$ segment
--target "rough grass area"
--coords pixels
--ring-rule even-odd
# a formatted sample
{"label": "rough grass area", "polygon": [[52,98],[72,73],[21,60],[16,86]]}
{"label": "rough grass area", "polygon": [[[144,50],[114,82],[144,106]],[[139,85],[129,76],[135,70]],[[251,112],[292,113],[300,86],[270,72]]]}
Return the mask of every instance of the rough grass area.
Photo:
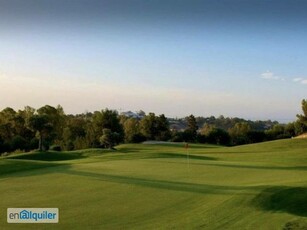
{"label": "rough grass area", "polygon": [[302,134],[294,138],[307,138],[307,133],[303,133],[305,134]]}
{"label": "rough grass area", "polygon": [[[117,146],[117,151],[95,149],[67,152],[37,152],[0,158],[0,229],[169,229],[307,229],[307,139],[292,139],[235,147],[224,147],[205,145],[191,145],[187,151],[182,144],[168,144],[162,143],[125,145]],[[60,223],[55,225],[6,224],[6,209],[10,207],[56,207],[60,209]]]}

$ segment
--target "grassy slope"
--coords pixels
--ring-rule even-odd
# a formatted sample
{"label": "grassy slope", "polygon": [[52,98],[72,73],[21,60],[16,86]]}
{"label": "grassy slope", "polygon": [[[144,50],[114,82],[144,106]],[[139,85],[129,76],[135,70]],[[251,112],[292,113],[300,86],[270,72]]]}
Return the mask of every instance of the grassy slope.
{"label": "grassy slope", "polygon": [[303,228],[307,223],[307,139],[294,139],[228,148],[204,145],[192,145],[189,151],[189,160],[182,145],[120,145],[117,152],[98,150],[91,150],[62,153],[34,153],[0,159],[0,229],[32,229],[37,225],[6,225],[6,207],[60,207],[60,223],[56,225],[39,225],[47,229],[59,228],[64,229],[98,229],[155,229],[159,228],[168,229],[172,228],[181,229],[281,229],[285,226]]}

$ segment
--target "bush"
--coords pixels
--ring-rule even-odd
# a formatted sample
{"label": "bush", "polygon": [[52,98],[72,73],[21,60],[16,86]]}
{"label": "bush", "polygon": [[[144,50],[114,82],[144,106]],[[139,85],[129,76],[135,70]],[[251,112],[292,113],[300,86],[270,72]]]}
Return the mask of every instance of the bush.
{"label": "bush", "polygon": [[0,142],[0,153],[10,152],[11,151],[11,147],[9,143],[7,142]]}
{"label": "bush", "polygon": [[134,143],[140,143],[146,141],[146,137],[143,135],[139,133],[135,134],[132,136],[132,138],[131,142]]}
{"label": "bush", "polygon": [[197,135],[196,139],[198,143],[206,143],[206,136],[201,134],[197,134]]}
{"label": "bush", "polygon": [[57,145],[52,145],[50,148],[50,150],[55,151],[62,151],[62,150],[61,146]]}
{"label": "bush", "polygon": [[217,128],[215,128],[208,134],[207,138],[207,142],[211,144],[225,145],[229,145],[230,141],[230,137],[228,133],[225,130]]}
{"label": "bush", "polygon": [[39,140],[36,138],[34,138],[30,140],[30,144],[29,149],[32,150],[33,150],[38,148]]}
{"label": "bush", "polygon": [[74,143],[71,141],[70,141],[66,144],[65,149],[66,150],[71,151],[75,149]]}
{"label": "bush", "polygon": [[184,141],[183,134],[182,132],[174,132],[172,135],[171,141],[174,142],[183,142]]}
{"label": "bush", "polygon": [[18,149],[23,150],[29,149],[28,148],[28,143],[26,139],[18,135],[14,137],[13,138],[11,142],[11,146],[13,151]]}

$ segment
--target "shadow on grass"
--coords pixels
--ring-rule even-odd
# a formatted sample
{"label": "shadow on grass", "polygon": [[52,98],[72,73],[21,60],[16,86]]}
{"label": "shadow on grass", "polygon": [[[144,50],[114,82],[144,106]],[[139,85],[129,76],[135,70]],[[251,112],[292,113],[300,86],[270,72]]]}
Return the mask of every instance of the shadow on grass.
{"label": "shadow on grass", "polygon": [[252,203],[258,207],[263,210],[275,212],[284,212],[299,216],[307,217],[307,187],[272,187],[264,190],[253,199]]}
{"label": "shadow on grass", "polygon": [[242,190],[242,194],[247,194],[247,190],[249,189],[253,191],[256,189],[254,188],[250,188],[243,186],[227,186],[204,184],[200,184],[183,182],[151,179],[139,178],[134,177],[117,175],[103,174],[91,172],[80,171],[70,170],[63,172],[71,175],[82,176],[92,178],[97,180],[109,182],[114,183],[125,184],[157,189],[162,189],[174,191],[187,192],[202,194],[230,194],[235,193]]}
{"label": "shadow on grass", "polygon": [[[15,177],[22,177],[34,174],[38,171],[35,170],[46,169],[56,167],[64,167],[65,170],[71,167],[67,164],[60,164],[48,162],[37,161],[33,161],[27,160],[29,161],[19,160],[10,160],[5,159],[0,161],[0,178]],[[41,171],[40,174],[48,173],[50,172],[45,172]]]}
{"label": "shadow on grass", "polygon": [[47,161],[59,161],[72,160],[77,159],[86,158],[86,156],[84,156],[80,153],[72,152],[71,153],[67,152],[34,152],[36,153],[23,154],[12,156],[6,159],[13,159],[28,160]]}
{"label": "shadow on grass", "polygon": [[215,148],[213,149],[224,148],[227,146],[219,145],[213,145],[209,144],[199,145],[195,145],[191,144],[193,145],[189,145],[189,150],[190,148],[193,149],[208,149],[208,148],[210,149]]}
{"label": "shadow on grass", "polygon": [[140,149],[134,148],[119,148],[118,151],[120,153],[136,153],[140,152]]}
{"label": "shadow on grass", "polygon": [[[124,160],[133,160],[152,159],[161,159],[165,158],[170,159],[187,159],[187,155],[185,154],[171,153],[156,153],[148,152],[150,153],[142,152],[134,152],[136,151],[129,152],[125,152],[121,150],[115,154],[110,155],[106,156],[103,157],[103,160],[117,160],[115,161]],[[189,154],[189,159],[193,160],[216,160],[216,158],[212,157],[203,156],[197,155],[193,155]]]}
{"label": "shadow on grass", "polygon": [[188,154],[169,153],[156,153],[158,154],[154,154],[149,158],[167,158],[184,159],[188,159],[186,158],[197,160],[216,160],[216,158],[212,157],[196,155],[190,155],[192,154],[186,155]]}
{"label": "shadow on grass", "polygon": [[307,170],[307,166],[292,166],[294,167],[288,166],[264,166],[248,165],[244,165],[226,164],[209,164],[213,166],[223,167],[236,168],[249,169],[253,169],[270,170]]}
{"label": "shadow on grass", "polygon": [[[146,149],[148,149],[148,146],[157,147],[163,147],[178,148],[182,148],[183,150],[187,149],[185,147],[186,144],[181,142],[172,142],[170,143],[167,142],[163,143],[155,143],[151,144],[149,143],[143,145],[146,145]],[[221,145],[205,144],[193,144],[189,143],[188,149],[204,149],[221,148],[226,147]]]}

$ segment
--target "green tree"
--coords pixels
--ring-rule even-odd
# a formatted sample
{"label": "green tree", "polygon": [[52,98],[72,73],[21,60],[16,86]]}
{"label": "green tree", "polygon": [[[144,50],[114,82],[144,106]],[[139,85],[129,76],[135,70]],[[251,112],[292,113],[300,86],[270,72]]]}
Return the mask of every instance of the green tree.
{"label": "green tree", "polygon": [[155,138],[158,132],[158,126],[156,117],[154,113],[149,113],[148,115],[144,116],[140,123],[140,126],[141,132],[147,139],[148,140],[155,140]]}
{"label": "green tree", "polygon": [[49,120],[47,115],[33,115],[29,120],[29,126],[32,130],[37,132],[37,135],[39,140],[39,144],[38,148],[40,152],[41,151],[43,150],[43,144],[44,138],[46,138],[53,128],[52,125]]}
{"label": "green tree", "polygon": [[170,132],[168,119],[166,118],[164,114],[157,116],[153,113],[149,113],[149,114],[143,117],[140,122],[140,128],[141,134],[145,136],[147,140],[151,140],[166,141],[170,139],[171,137],[171,132]]}
{"label": "green tree", "polygon": [[208,136],[210,132],[214,130],[216,127],[216,126],[212,124],[206,124],[208,123],[204,124],[200,131],[201,134],[207,136]]}
{"label": "green tree", "polygon": [[7,142],[10,142],[14,135],[16,134],[15,129],[15,123],[16,111],[13,109],[9,107],[7,107],[0,112],[0,134],[2,139]]}
{"label": "green tree", "polygon": [[296,125],[298,126],[300,125],[302,130],[301,131],[302,133],[307,131],[307,99],[303,99],[301,103],[303,114],[298,114],[297,117],[298,118],[297,122],[301,124]]}
{"label": "green tree", "polygon": [[285,138],[289,137],[285,135],[285,126],[280,124],[275,124],[272,128],[266,131],[265,132],[266,136],[268,140],[272,140]]}
{"label": "green tree", "polygon": [[196,140],[198,128],[197,122],[195,117],[193,116],[195,115],[191,115],[187,117],[186,116],[187,127],[184,132],[185,133],[184,135],[186,140],[184,141],[190,141],[194,142]]}
{"label": "green tree", "polygon": [[110,129],[103,129],[103,134],[100,138],[100,143],[106,147],[110,149],[113,149],[116,144],[118,143],[119,135],[118,133],[110,131],[112,130]]}
{"label": "green tree", "polygon": [[90,144],[86,141],[86,137],[87,121],[83,118],[85,117],[69,115],[66,119],[66,125],[63,131],[63,138],[64,148],[68,150],[85,148],[89,148]]}
{"label": "green tree", "polygon": [[59,104],[56,108],[54,107],[49,105],[45,105],[37,110],[38,115],[45,115],[47,118],[52,127],[52,129],[49,134],[48,136],[48,140],[49,144],[56,142],[55,144],[59,144],[62,145],[64,127],[65,127],[66,118],[62,107]]}
{"label": "green tree", "polygon": [[125,142],[130,143],[135,142],[135,140],[136,136],[140,134],[140,125],[138,120],[134,118],[127,118],[124,122],[123,124],[125,136]]}
{"label": "green tree", "polygon": [[122,125],[120,124],[120,120],[117,111],[113,110],[106,109],[99,112],[100,111],[95,111],[92,118],[92,127],[95,134],[97,140],[99,141],[100,138],[103,134],[103,129],[110,129],[112,133],[117,133],[118,137],[118,138],[121,142],[124,138],[124,131]]}
{"label": "green tree", "polygon": [[219,128],[213,128],[209,133],[207,137],[207,141],[212,144],[225,145],[229,145],[230,141],[230,137],[227,131],[224,130]]}
{"label": "green tree", "polygon": [[21,136],[17,135],[15,136],[14,136],[11,142],[12,151],[13,150],[18,150],[16,149],[23,150],[27,150],[28,148],[28,144],[26,139]]}
{"label": "green tree", "polygon": [[298,120],[294,123],[295,133],[295,135],[299,135],[302,134],[306,131],[306,127],[303,123]]}
{"label": "green tree", "polygon": [[292,122],[288,123],[285,127],[285,135],[288,137],[294,137],[296,134],[295,126],[295,122]]}
{"label": "green tree", "polygon": [[26,109],[31,107],[25,107],[25,110],[20,110],[17,112],[13,109],[8,107],[0,112],[0,139],[2,140],[5,151],[13,151],[18,148],[20,149],[29,150],[31,145],[31,140],[35,137],[35,133],[29,129],[27,124],[29,119],[33,114],[29,114],[27,117]]}
{"label": "green tree", "polygon": [[156,117],[157,123],[157,129],[156,140],[165,141],[169,140],[171,137],[171,135],[169,127],[169,123],[167,119],[164,114],[162,114],[158,116],[160,117]]}
{"label": "green tree", "polygon": [[249,124],[246,122],[238,122],[240,123],[236,123],[234,127],[233,127],[228,130],[230,137],[231,135],[232,143],[235,145],[237,145],[249,143],[250,140],[249,139],[248,133],[251,132],[251,128]]}

